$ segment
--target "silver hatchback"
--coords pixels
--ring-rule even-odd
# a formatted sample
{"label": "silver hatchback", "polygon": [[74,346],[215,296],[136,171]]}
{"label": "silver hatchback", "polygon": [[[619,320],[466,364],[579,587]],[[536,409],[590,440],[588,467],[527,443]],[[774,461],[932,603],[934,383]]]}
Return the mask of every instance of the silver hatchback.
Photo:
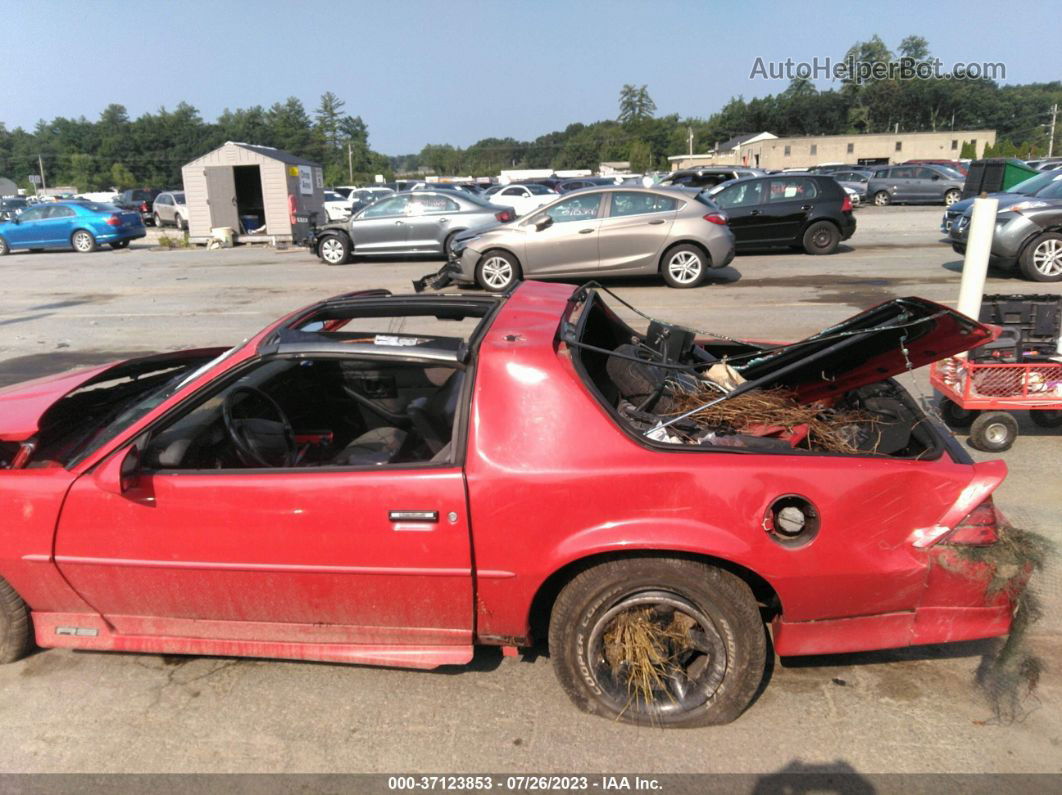
{"label": "silver hatchback", "polygon": [[459,283],[475,283],[491,292],[507,291],[519,278],[577,278],[646,274],[659,274],[670,287],[692,288],[704,283],[710,269],[724,267],[732,261],[736,248],[726,215],[709,199],[688,189],[620,186],[574,191],[518,221],[457,239],[448,273]]}

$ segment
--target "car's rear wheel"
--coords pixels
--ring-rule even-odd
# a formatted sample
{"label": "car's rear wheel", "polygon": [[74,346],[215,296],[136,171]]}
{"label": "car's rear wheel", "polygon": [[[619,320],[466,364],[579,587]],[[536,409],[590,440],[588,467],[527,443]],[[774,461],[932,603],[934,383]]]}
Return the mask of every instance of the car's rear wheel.
{"label": "car's rear wheel", "polygon": [[710,265],[704,252],[692,245],[684,244],[670,249],[664,253],[661,263],[661,275],[668,286],[675,288],[692,288],[701,285],[707,276]]}
{"label": "car's rear wheel", "polygon": [[840,231],[835,225],[827,221],[820,221],[812,224],[806,229],[803,238],[803,248],[808,254],[817,255],[829,255],[836,251],[840,242]]}
{"label": "car's rear wheel", "polygon": [[687,727],[731,723],[749,705],[761,681],[766,657],[765,629],[749,586],[731,573],[700,562],[662,557],[611,560],[583,571],[571,580],[558,596],[551,612],[549,644],[557,678],[572,700],[584,711],[629,723],[670,727]]}
{"label": "car's rear wheel", "polygon": [[521,278],[521,267],[514,255],[504,251],[495,250],[486,252],[480,260],[476,267],[475,276],[477,283],[485,290],[489,292],[503,292],[508,289]]}
{"label": "car's rear wheel", "polygon": [[948,427],[955,429],[961,429],[968,428],[978,415],[980,411],[963,409],[951,400],[945,397],[941,397],[938,404],[938,408],[942,419]]}
{"label": "car's rear wheel", "polygon": [[891,197],[887,191],[880,191],[874,194],[873,201],[876,206],[888,206],[891,202]]}
{"label": "car's rear wheel", "polygon": [[453,245],[457,236],[462,230],[456,230],[447,235],[444,241],[443,248],[443,253],[449,262],[449,260],[453,259]]}
{"label": "car's rear wheel", "polygon": [[979,415],[973,422],[970,429],[969,442],[976,449],[987,452],[1000,452],[1009,449],[1017,437],[1019,429],[1017,421],[1009,412],[985,412]]}
{"label": "car's rear wheel", "polygon": [[331,266],[343,265],[350,261],[351,246],[347,238],[341,235],[334,234],[323,236],[318,243],[318,254],[322,261]]}
{"label": "car's rear wheel", "polygon": [[77,230],[71,237],[71,243],[74,249],[79,253],[89,253],[95,251],[97,247],[96,241],[93,235],[85,230]]}
{"label": "car's rear wheel", "polygon": [[162,220],[156,212],[153,217],[153,223],[156,228],[162,228],[163,224]]}
{"label": "car's rear wheel", "polygon": [[27,607],[24,602],[5,579],[0,578],[0,663],[12,663],[24,656],[30,648],[31,634],[31,624]]}
{"label": "car's rear wheel", "polygon": [[111,242],[110,245],[113,249],[118,250],[127,248],[130,244],[130,239],[123,239],[115,242]]}
{"label": "car's rear wheel", "polygon": [[1029,244],[1022,253],[1020,260],[1020,269],[1023,275],[1030,280],[1042,282],[1053,282],[1062,280],[1062,233],[1054,232],[1048,232],[1040,235]]}
{"label": "car's rear wheel", "polygon": [[1031,410],[1029,414],[1031,421],[1040,427],[1049,429],[1062,427],[1062,410]]}
{"label": "car's rear wheel", "polygon": [[10,249],[6,241],[3,237],[0,237],[0,256],[4,256],[10,253]]}
{"label": "car's rear wheel", "polygon": [[960,200],[960,191],[952,189],[946,192],[944,196],[944,202],[946,206],[951,206]]}

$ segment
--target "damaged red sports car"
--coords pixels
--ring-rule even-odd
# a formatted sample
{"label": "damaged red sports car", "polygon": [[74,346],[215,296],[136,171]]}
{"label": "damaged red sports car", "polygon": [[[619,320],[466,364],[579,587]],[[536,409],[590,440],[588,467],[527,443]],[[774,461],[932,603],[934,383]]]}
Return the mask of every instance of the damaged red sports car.
{"label": "damaged red sports car", "polygon": [[917,297],[890,301],[795,344],[765,346],[699,333],[652,319],[636,330],[619,318],[635,316],[600,288],[524,282],[506,295],[393,295],[381,290],[338,296],[294,312],[235,348],[163,354],[51,377],[0,389],[0,659],[12,662],[30,646],[208,655],[241,655],[427,668],[470,661],[475,643],[522,647],[546,639],[561,685],[584,710],[636,723],[684,727],[732,721],[749,705],[764,675],[768,630],[778,655],[807,655],[985,638],[1009,632],[1012,597],[988,590],[988,573],[961,555],[961,546],[994,544],[997,518],[990,495],[1006,475],[1002,462],[974,464],[945,429],[929,418],[891,376],[991,340],[993,330]]}

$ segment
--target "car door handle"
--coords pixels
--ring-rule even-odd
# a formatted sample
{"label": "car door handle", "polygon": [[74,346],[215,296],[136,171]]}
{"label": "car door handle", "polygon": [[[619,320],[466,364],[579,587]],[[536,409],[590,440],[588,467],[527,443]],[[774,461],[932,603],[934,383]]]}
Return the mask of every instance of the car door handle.
{"label": "car door handle", "polygon": [[650,226],[651,225],[657,225],[664,224],[666,220],[660,219],[656,219],[648,222]]}
{"label": "car door handle", "polygon": [[579,234],[589,234],[591,233],[595,230],[591,228],[587,229],[585,229],[579,230]]}
{"label": "car door handle", "polygon": [[804,211],[807,211],[813,208],[811,204],[804,204],[806,205],[802,205],[800,209]]}
{"label": "car door handle", "polygon": [[389,520],[393,522],[427,522],[438,523],[438,511],[397,510],[399,511],[389,511]]}
{"label": "car door handle", "polygon": [[403,225],[404,223],[404,222],[400,220],[396,220],[395,222],[394,220],[394,225]]}
{"label": "car door handle", "polygon": [[755,216],[760,215],[761,211],[757,209],[755,209],[750,212],[750,215]]}
{"label": "car door handle", "polygon": [[443,217],[444,218],[439,218],[438,221],[440,224],[449,222],[449,218]]}

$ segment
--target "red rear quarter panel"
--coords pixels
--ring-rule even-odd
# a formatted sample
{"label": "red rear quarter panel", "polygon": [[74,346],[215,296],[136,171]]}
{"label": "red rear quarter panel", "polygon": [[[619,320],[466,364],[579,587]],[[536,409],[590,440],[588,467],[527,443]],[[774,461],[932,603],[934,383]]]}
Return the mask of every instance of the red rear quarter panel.
{"label": "red rear quarter panel", "polygon": [[[525,637],[530,605],[542,582],[566,565],[592,555],[637,550],[671,550],[719,558],[749,569],[767,581],[779,595],[786,621],[799,622],[915,610],[924,594],[932,552],[911,546],[912,530],[934,525],[970,482],[971,468],[943,456],[935,461],[905,461],[886,458],[667,451],[645,448],[622,432],[578,376],[567,350],[555,343],[558,320],[572,288],[560,285],[525,284],[514,293],[481,345],[468,442],[467,472],[478,578],[478,634],[482,637]],[[801,548],[784,547],[771,539],[762,527],[764,512],[776,497],[793,493],[805,496],[819,508],[822,526],[814,540]]]}

